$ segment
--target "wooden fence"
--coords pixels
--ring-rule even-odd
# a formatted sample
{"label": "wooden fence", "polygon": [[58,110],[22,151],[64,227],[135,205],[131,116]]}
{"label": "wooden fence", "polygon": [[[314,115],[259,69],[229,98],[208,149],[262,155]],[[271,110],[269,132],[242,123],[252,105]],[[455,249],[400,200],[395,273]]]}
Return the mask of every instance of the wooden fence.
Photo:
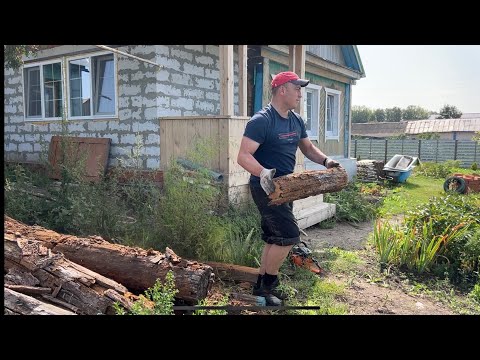
{"label": "wooden fence", "polygon": [[473,162],[479,163],[480,159],[480,145],[475,141],[447,140],[380,140],[368,139],[366,140],[352,140],[352,150],[353,156],[358,159],[363,159],[380,160],[386,162],[392,158],[395,154],[414,156],[425,162],[443,162],[447,160],[459,160],[461,167],[467,168],[471,166]]}

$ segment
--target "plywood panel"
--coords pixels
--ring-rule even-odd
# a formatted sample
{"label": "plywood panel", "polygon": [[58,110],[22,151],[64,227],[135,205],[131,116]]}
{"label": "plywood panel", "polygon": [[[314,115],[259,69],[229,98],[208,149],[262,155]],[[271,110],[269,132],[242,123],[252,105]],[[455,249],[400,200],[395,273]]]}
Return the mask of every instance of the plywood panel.
{"label": "plywood panel", "polygon": [[61,174],[60,165],[63,164],[68,167],[83,166],[84,177],[88,180],[95,181],[99,181],[105,174],[107,166],[111,142],[110,138],[71,137],[71,136],[53,136],[50,143],[49,154],[49,162],[52,168],[50,177],[54,179],[61,179]]}

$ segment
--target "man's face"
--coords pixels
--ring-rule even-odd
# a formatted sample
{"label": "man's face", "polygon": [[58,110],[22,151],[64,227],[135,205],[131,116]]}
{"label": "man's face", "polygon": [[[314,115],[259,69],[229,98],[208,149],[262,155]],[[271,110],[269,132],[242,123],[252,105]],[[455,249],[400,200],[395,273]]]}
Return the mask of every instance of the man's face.
{"label": "man's face", "polygon": [[302,97],[301,85],[295,85],[291,83],[287,82],[287,83],[283,84],[284,89],[283,98],[285,103],[288,107],[290,109],[295,109],[300,101]]}

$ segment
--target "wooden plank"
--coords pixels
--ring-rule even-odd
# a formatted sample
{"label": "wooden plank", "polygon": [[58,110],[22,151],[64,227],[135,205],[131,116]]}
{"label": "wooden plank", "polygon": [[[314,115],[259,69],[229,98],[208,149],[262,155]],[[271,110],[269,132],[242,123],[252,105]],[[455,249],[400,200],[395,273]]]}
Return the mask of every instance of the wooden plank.
{"label": "wooden plank", "polygon": [[247,116],[247,56],[247,45],[238,45],[238,53],[239,59],[238,63],[239,67],[238,77],[239,81],[239,116]]}

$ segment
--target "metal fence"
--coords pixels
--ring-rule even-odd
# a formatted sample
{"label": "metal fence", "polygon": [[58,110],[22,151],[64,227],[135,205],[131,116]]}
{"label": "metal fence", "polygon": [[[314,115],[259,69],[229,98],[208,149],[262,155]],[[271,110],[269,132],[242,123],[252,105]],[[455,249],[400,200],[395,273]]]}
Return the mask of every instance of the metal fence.
{"label": "metal fence", "polygon": [[480,159],[480,145],[475,141],[447,140],[371,140],[353,140],[352,148],[353,156],[358,159],[363,159],[380,160],[386,162],[392,158],[395,154],[414,156],[425,162],[443,162],[447,160],[459,160],[461,167],[467,168],[471,166],[473,162],[479,163]]}

